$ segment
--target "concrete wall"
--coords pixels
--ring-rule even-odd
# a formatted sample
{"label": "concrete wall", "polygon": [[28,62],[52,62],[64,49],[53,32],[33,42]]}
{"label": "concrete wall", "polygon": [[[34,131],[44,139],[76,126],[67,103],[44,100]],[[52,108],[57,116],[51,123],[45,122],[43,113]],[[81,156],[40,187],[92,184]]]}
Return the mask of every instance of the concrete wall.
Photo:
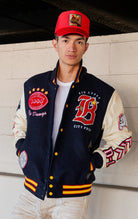
{"label": "concrete wall", "polygon": [[[111,218],[124,219],[138,219],[138,210],[137,206],[138,200],[138,119],[138,33],[133,33],[131,34],[126,34],[110,36],[92,37],[89,40],[90,46],[84,58],[83,64],[87,67],[88,71],[114,86],[116,88],[120,95],[124,104],[125,110],[128,120],[129,127],[133,132],[133,147],[128,155],[116,165],[105,169],[96,171],[96,175],[97,179],[93,187],[93,191],[90,197],[87,219],[107,219]],[[7,219],[11,211],[17,200],[19,194],[23,187],[23,180],[22,173],[19,167],[13,144],[13,137],[11,136],[12,122],[18,102],[22,94],[23,84],[26,79],[35,74],[49,70],[54,68],[57,60],[57,55],[52,47],[51,41],[45,42],[36,42],[19,44],[3,45],[0,46],[0,110],[0,217],[3,219]]]}

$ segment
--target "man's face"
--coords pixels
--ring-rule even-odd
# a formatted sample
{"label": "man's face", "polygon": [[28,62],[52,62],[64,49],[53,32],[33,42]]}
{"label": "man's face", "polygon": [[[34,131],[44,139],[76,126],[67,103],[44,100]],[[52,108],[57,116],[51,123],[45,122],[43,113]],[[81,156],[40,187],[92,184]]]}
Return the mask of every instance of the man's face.
{"label": "man's face", "polygon": [[86,42],[86,38],[80,35],[79,35],[69,34],[71,35],[60,36],[59,35],[58,40],[53,39],[53,45],[57,52],[58,52],[59,58],[60,63],[65,64],[71,66],[75,66],[79,64],[82,58],[82,57],[88,48],[88,43]]}

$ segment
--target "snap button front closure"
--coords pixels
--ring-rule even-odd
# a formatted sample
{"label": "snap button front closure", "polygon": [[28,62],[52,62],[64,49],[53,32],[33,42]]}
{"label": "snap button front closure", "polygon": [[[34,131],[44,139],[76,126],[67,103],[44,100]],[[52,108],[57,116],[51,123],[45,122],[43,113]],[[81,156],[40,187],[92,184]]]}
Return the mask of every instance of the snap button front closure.
{"label": "snap button front closure", "polygon": [[52,176],[49,177],[51,181],[52,180],[55,178]]}
{"label": "snap button front closure", "polygon": [[52,196],[54,194],[51,192],[49,192],[49,195]]}
{"label": "snap button front closure", "polygon": [[55,152],[55,156],[58,156],[58,152]]}

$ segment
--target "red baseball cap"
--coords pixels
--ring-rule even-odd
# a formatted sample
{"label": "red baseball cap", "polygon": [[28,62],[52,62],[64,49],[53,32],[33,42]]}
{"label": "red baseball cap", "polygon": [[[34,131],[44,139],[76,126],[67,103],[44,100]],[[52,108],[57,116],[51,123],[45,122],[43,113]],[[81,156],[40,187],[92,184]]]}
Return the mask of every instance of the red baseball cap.
{"label": "red baseball cap", "polygon": [[90,25],[90,21],[88,17],[84,14],[78,11],[74,10],[69,10],[71,11],[65,11],[60,14],[58,18],[55,30],[55,34],[58,36],[61,36],[74,33],[75,34],[77,34],[85,36],[87,38],[89,37]]}

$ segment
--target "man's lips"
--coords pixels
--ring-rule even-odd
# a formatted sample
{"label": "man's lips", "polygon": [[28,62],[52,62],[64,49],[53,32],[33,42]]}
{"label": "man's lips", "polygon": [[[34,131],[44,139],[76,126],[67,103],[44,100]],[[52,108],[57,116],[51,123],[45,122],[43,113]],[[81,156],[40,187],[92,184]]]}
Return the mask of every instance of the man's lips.
{"label": "man's lips", "polygon": [[72,55],[68,54],[66,56],[71,59],[77,58],[76,57],[76,55]]}

